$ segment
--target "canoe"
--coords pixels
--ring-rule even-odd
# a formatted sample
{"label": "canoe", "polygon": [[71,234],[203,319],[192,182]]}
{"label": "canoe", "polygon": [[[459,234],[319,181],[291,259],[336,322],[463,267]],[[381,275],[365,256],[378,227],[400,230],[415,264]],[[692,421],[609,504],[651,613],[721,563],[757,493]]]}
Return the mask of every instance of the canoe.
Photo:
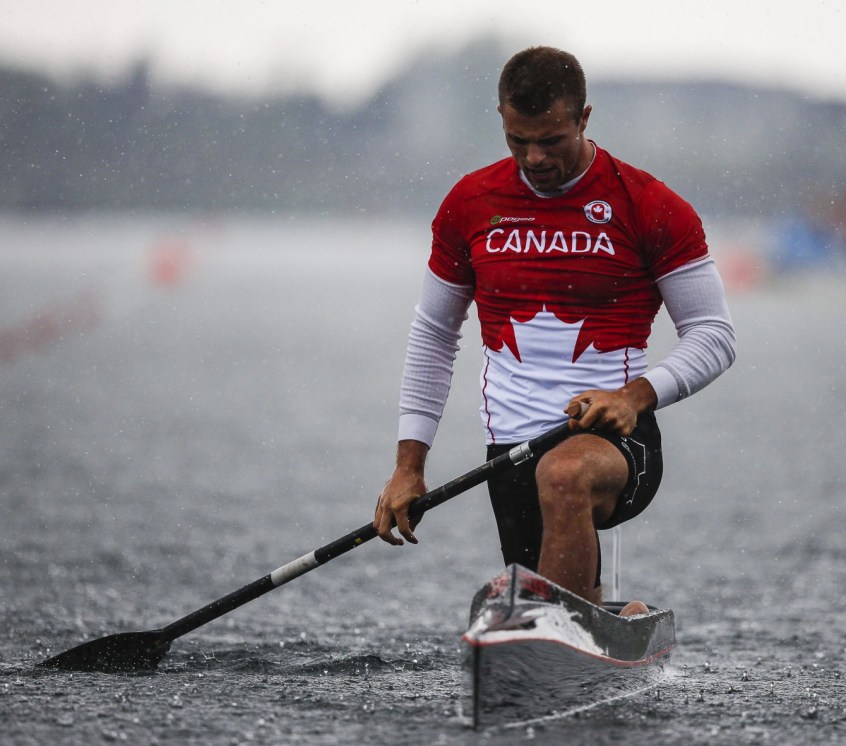
{"label": "canoe", "polygon": [[623,602],[594,605],[516,563],[488,582],[475,596],[471,608],[469,629],[464,633],[465,712],[471,715],[474,729],[543,717],[594,704],[643,688],[659,678],[675,644],[674,612],[650,607],[648,613],[631,617],[619,617]]}

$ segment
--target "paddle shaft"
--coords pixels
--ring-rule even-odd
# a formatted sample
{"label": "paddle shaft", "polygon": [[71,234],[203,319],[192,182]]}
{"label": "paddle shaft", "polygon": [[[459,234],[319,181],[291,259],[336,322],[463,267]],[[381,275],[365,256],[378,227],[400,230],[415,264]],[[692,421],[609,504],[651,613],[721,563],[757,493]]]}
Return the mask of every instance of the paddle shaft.
{"label": "paddle shaft", "polygon": [[[377,533],[371,522],[362,527],[284,565],[266,575],[162,628],[159,635],[162,642],[169,642],[243,605],[376,537]],[[569,431],[569,423],[565,422],[540,436],[524,443],[414,500],[409,509],[409,515],[414,518],[520,463],[529,459],[538,451],[554,444],[564,438]]]}

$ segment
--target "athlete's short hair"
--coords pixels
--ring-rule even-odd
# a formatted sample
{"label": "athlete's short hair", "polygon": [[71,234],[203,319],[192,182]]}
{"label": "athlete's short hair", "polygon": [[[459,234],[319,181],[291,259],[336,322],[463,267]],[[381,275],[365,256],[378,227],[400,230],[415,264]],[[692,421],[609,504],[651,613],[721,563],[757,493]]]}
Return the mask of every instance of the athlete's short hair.
{"label": "athlete's short hair", "polygon": [[499,102],[502,107],[507,103],[523,115],[536,116],[548,110],[555,101],[562,99],[572,108],[575,120],[580,118],[586,103],[586,81],[582,66],[573,54],[552,47],[538,46],[529,48],[517,53],[505,64],[499,80],[498,91]]}

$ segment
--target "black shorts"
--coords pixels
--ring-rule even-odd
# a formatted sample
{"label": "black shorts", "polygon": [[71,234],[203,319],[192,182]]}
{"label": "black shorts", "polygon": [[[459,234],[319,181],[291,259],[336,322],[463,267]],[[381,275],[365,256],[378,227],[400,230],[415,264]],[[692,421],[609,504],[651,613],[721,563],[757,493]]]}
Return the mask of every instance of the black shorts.
{"label": "black shorts", "polygon": [[[542,523],[534,472],[542,453],[488,480],[488,486],[491,502],[496,520],[505,564],[518,563],[534,571],[537,567],[541,545]],[[647,507],[657,492],[663,472],[660,429],[652,412],[640,416],[632,434],[626,437],[600,431],[575,431],[567,437],[575,437],[585,432],[602,437],[617,447],[626,459],[629,466],[628,482],[618,499],[615,510],[607,521],[596,527],[601,530],[608,529],[635,517]],[[517,444],[503,445],[488,445],[488,460],[508,451]]]}

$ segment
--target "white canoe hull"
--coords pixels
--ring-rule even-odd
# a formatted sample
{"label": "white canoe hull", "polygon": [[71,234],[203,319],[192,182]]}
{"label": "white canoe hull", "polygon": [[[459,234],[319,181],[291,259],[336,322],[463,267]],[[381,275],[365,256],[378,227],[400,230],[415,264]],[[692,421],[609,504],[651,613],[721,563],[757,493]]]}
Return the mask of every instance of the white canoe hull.
{"label": "white canoe hull", "polygon": [[473,602],[470,627],[462,637],[465,647],[466,702],[475,727],[539,717],[595,703],[644,686],[659,675],[675,644],[674,619],[671,610],[651,610],[648,614],[624,618],[617,616],[620,605],[596,606],[518,565],[512,565],[478,592]]}

